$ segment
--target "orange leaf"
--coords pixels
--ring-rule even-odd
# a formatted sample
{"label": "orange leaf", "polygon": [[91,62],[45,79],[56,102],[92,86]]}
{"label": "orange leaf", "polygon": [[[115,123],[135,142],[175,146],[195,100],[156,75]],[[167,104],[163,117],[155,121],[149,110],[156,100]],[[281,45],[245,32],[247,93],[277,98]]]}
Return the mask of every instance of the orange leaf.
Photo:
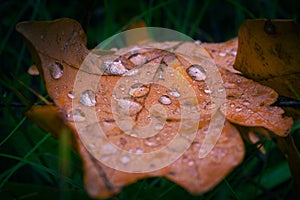
{"label": "orange leaf", "polygon": [[239,38],[239,45],[237,57],[234,67],[241,72],[247,77],[255,80],[276,90],[280,95],[292,98],[299,99],[300,89],[300,65],[299,67],[300,59],[299,55],[300,53],[300,44],[299,31],[295,23],[291,20],[269,20],[262,19],[258,20],[247,20],[240,27],[238,36]]}
{"label": "orange leaf", "polygon": [[[91,196],[102,198],[107,197],[120,191],[124,186],[146,177],[161,176],[166,177],[182,186],[192,193],[201,193],[210,190],[241,162],[244,155],[244,148],[242,140],[235,127],[226,120],[223,124],[225,114],[228,120],[244,126],[263,127],[270,130],[279,135],[286,135],[292,123],[291,119],[282,117],[283,112],[280,108],[269,106],[277,99],[277,94],[271,89],[234,73],[232,67],[225,67],[214,68],[214,62],[202,46],[189,42],[150,42],[128,47],[111,52],[105,52],[97,51],[101,56],[91,53],[86,49],[86,39],[82,29],[76,21],[68,19],[62,19],[48,22],[27,22],[18,24],[17,29],[26,39],[37,66],[44,78],[48,93],[55,103],[62,119],[73,131],[78,145],[78,149],[84,162],[86,188]],[[224,127],[218,137],[206,139],[219,127],[210,128],[209,123],[219,120]],[[172,157],[174,153],[178,156],[175,161],[162,168],[156,168],[166,155]],[[201,147],[208,143],[212,147],[205,157],[201,157]],[[148,126],[154,126],[146,130],[158,130],[156,135],[152,135],[144,129],[139,129],[139,125]],[[141,73],[144,79],[144,83],[135,83],[134,79]],[[227,103],[211,97],[220,95],[225,97],[227,92]],[[146,170],[138,170],[133,173],[124,172],[136,167]],[[127,152],[137,155],[138,161],[123,152]],[[196,127],[195,135],[190,134],[190,127]],[[214,80],[216,76],[222,76],[223,82]],[[115,163],[114,168],[108,167],[106,162]],[[146,66],[146,71],[141,71],[140,65]],[[167,146],[166,151],[155,153]],[[180,130],[184,130],[185,134],[179,135]],[[131,134],[126,133],[127,128],[131,130]],[[156,157],[151,157],[153,151]],[[230,60],[235,58],[231,54]],[[83,61],[86,57],[91,59]]]}

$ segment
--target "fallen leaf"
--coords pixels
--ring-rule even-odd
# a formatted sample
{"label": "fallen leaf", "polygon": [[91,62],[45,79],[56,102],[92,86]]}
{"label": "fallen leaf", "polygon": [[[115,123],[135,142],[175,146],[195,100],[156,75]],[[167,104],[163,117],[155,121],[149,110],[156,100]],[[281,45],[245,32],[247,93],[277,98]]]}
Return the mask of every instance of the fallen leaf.
{"label": "fallen leaf", "polygon": [[239,40],[237,57],[234,68],[242,72],[244,76],[245,76],[270,87],[277,91],[280,95],[296,99],[299,99],[300,89],[300,64],[300,45],[299,30],[293,20],[272,20],[260,19],[258,20],[246,20],[240,27],[238,35]]}
{"label": "fallen leaf", "polygon": [[[292,123],[292,119],[282,117],[283,111],[277,107],[270,106],[277,99],[277,94],[271,89],[234,73],[234,69],[212,68],[214,64],[209,54],[202,47],[190,42],[170,42],[160,43],[150,42],[106,53],[98,60],[99,55],[105,51],[97,51],[97,54],[90,54],[86,47],[86,39],[80,26],[76,21],[68,19],[62,19],[48,22],[25,22],[17,25],[17,29],[25,38],[29,46],[34,59],[44,79],[49,94],[55,103],[62,119],[73,131],[78,145],[78,149],[84,162],[86,189],[92,197],[104,198],[119,192],[124,186],[143,178],[157,176],[164,176],[196,194],[208,191],[218,183],[241,162],[244,155],[244,148],[242,140],[235,127],[227,121],[220,135],[213,142],[214,146],[206,157],[199,158],[199,151],[207,136],[211,120],[219,120],[224,114],[229,121],[245,126],[263,127],[279,135],[286,135]],[[107,166],[101,162],[105,158],[117,163],[117,167],[122,166],[129,167],[136,161],[121,154],[115,154],[109,143],[128,152],[133,152],[145,156],[147,152],[153,152],[169,144],[175,136],[183,120],[180,116],[184,111],[179,105],[189,91],[195,91],[196,98],[192,98],[188,104],[190,117],[201,118],[201,120],[186,121],[183,127],[196,122],[197,131],[195,137],[186,139],[182,138],[176,141],[180,143],[179,148],[189,141],[193,144],[174,162],[163,168],[152,171],[136,173],[123,172]],[[119,84],[123,77],[131,78],[127,73],[135,73],[136,66],[142,64],[147,65],[151,75],[143,76],[147,80],[158,80],[167,84],[172,80],[166,79],[166,74],[175,72],[175,77],[184,77],[192,88],[185,87],[184,83],[178,79],[177,87],[178,91],[150,82],[132,85],[132,82]],[[142,138],[127,134],[120,127],[132,129],[140,124],[145,125],[149,124],[149,117],[157,122],[159,133],[153,136]],[[226,104],[218,105],[222,101],[218,99],[213,103],[211,96],[220,94],[228,95]],[[158,156],[141,166],[148,169],[160,162],[159,153]],[[103,129],[109,142],[100,143],[98,124]],[[79,93],[75,90],[74,85],[79,72],[82,76]],[[212,73],[217,75],[220,70],[223,82],[215,82],[214,77],[205,75]],[[127,110],[127,120],[115,120],[123,110]],[[122,91],[129,91],[130,98],[121,98]],[[92,86],[99,78],[99,74],[103,74],[96,88]],[[201,110],[200,116],[192,116],[198,109]],[[183,151],[170,147],[169,152]],[[88,63],[82,62],[87,56],[91,58]],[[104,68],[98,68],[106,62],[111,62]],[[132,127],[129,119],[133,119],[136,124]],[[93,109],[95,105],[96,116],[92,115]],[[136,131],[135,134],[144,134],[144,131]],[[80,122],[90,121],[87,126]],[[152,107],[156,103],[163,107]],[[162,64],[165,70],[161,70]],[[126,123],[117,124],[121,121]]]}

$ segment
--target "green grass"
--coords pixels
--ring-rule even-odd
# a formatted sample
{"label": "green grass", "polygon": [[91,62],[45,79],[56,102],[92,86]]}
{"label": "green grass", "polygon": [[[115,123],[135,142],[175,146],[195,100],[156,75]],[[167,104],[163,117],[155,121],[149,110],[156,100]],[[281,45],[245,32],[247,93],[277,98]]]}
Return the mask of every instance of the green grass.
{"label": "green grass", "polygon": [[[245,19],[252,18],[292,18],[299,24],[299,7],[297,0],[291,1],[278,1],[256,0],[252,1],[224,0],[207,0],[199,1],[195,0],[141,1],[131,4],[126,1],[109,0],[99,1],[86,1],[70,0],[63,3],[59,1],[33,0],[23,1],[9,0],[0,2],[0,86],[0,97],[1,115],[0,126],[0,199],[90,199],[84,190],[82,165],[79,155],[68,146],[68,136],[55,139],[24,117],[24,113],[34,104],[41,104],[42,102],[19,82],[18,79],[47,99],[47,93],[40,77],[34,77],[27,74],[28,67],[34,63],[21,38],[15,31],[15,26],[17,22],[28,20],[49,20],[62,17],[71,17],[83,23],[87,7],[92,7],[92,14],[88,30],[88,47],[92,48],[105,39],[123,30],[135,21],[144,20],[148,26],[164,27],[176,30],[203,41],[217,42],[224,41],[236,36],[238,28]],[[153,178],[140,181],[123,189],[114,199],[244,199],[293,199],[292,182],[287,163],[282,154],[277,149],[272,142],[265,140],[263,144],[268,154],[263,155],[252,145],[246,144],[247,153],[244,162],[211,191],[202,195],[192,195],[177,185],[163,178]],[[300,147],[300,124],[297,120],[292,130],[292,134],[298,147]],[[84,2],[89,2],[91,6]]]}

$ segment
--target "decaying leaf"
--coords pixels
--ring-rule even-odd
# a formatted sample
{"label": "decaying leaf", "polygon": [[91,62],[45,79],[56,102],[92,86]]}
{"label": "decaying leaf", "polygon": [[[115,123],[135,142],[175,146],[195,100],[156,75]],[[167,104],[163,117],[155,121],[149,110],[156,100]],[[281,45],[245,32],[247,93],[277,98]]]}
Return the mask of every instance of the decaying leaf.
{"label": "decaying leaf", "polygon": [[299,31],[293,20],[271,20],[261,19],[259,20],[246,20],[241,26],[238,33],[239,45],[236,61],[234,65],[235,69],[241,71],[245,76],[270,87],[277,91],[280,95],[296,99],[300,92],[300,64],[300,42]]}
{"label": "decaying leaf", "polygon": [[[262,127],[281,136],[287,135],[293,119],[282,117],[283,111],[277,107],[270,106],[277,98],[277,94],[271,89],[241,76],[231,67],[226,67],[227,60],[218,59],[212,54],[219,68],[224,83],[206,85],[207,81],[213,83],[213,77],[205,76],[211,72],[211,57],[202,47],[190,42],[169,42],[159,43],[151,42],[118,50],[112,53],[107,51],[100,61],[97,54],[90,54],[86,47],[86,39],[82,29],[76,21],[69,19],[61,19],[48,22],[26,22],[18,24],[17,30],[24,36],[47,87],[48,93],[55,103],[62,120],[73,130],[78,146],[78,150],[84,162],[86,188],[91,196],[103,198],[119,192],[124,186],[146,177],[163,176],[186,188],[190,192],[198,194],[208,191],[218,183],[241,162],[244,155],[244,146],[238,131],[230,122],[245,126]],[[180,106],[180,100],[188,90],[195,90],[197,106],[189,103],[191,117],[194,109],[200,109],[201,120],[197,124],[197,133],[190,146],[176,161],[163,168],[148,172],[134,173],[123,172],[107,166],[96,157],[111,159],[110,155],[114,156],[115,162],[119,165],[130,165],[131,159],[122,155],[115,155],[108,145],[107,156],[98,150],[103,149],[106,144],[98,143],[98,124],[102,127],[110,143],[128,152],[142,154],[158,150],[167,145],[176,136],[182,120],[181,115],[183,111]],[[185,78],[192,88],[187,90],[182,86],[178,86],[180,91],[173,90],[151,82],[142,84],[138,83],[134,84],[118,84],[124,76],[128,78],[136,76],[140,64],[146,65],[150,71],[145,78],[168,82],[164,73],[170,70]],[[162,111],[161,107],[165,108],[165,119],[157,118],[153,129],[159,129],[158,134],[150,137],[140,138],[125,133],[116,119],[123,108],[127,109],[128,119],[133,119],[137,125],[149,125],[149,118],[153,119]],[[205,158],[199,158],[199,151],[208,132],[213,113],[220,115],[226,115],[227,120],[221,134],[212,150]],[[218,102],[213,102],[211,96],[226,92],[227,102],[217,109]],[[82,92],[78,93],[73,89],[78,72],[82,74]],[[81,127],[80,122],[91,120],[89,108],[95,106],[97,120]],[[91,87],[83,80],[98,80],[99,74],[103,74],[94,91],[87,88]],[[236,46],[226,51],[226,44],[223,51],[231,56],[228,62],[233,63]],[[101,67],[105,62],[107,56],[110,63],[103,71]],[[129,92],[130,98],[123,98],[117,95]],[[82,63],[87,56],[91,56],[90,64]],[[120,125],[134,129],[128,122]],[[115,112],[112,108],[114,104],[120,109]],[[159,104],[158,110],[150,107],[155,104]],[[185,144],[185,138],[178,141]],[[170,152],[180,150],[170,148]],[[205,45],[207,49],[215,47]],[[84,142],[82,134],[87,136]],[[84,131],[80,132],[77,126]],[[219,84],[219,88],[213,87]],[[139,131],[135,134],[143,134]],[[98,51],[99,55],[104,52]],[[83,111],[83,107],[88,109]],[[83,64],[83,68],[79,68]]]}

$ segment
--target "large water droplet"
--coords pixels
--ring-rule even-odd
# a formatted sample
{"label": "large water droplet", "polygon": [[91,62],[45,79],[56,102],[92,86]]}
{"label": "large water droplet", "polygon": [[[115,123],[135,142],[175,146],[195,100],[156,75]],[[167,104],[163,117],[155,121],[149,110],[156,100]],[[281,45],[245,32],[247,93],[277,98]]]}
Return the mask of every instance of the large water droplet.
{"label": "large water droplet", "polygon": [[124,110],[122,111],[129,112],[129,115],[134,115],[141,111],[141,110],[143,107],[140,103],[125,99],[117,99],[119,107],[123,109]]}
{"label": "large water droplet", "polygon": [[79,122],[85,121],[86,117],[85,119],[85,115],[81,109],[74,109],[74,110],[67,114],[66,117],[68,121]]}
{"label": "large water droplet", "polygon": [[127,71],[127,72],[122,75],[124,76],[133,76],[138,74],[139,70],[137,69],[133,69],[129,71]]}
{"label": "large water droplet", "polygon": [[168,97],[170,96],[164,95],[159,98],[159,102],[164,105],[170,105],[172,102],[170,98]]}
{"label": "large water droplet", "polygon": [[121,60],[117,60],[119,61],[110,62],[106,62],[105,64],[107,67],[108,72],[113,75],[122,75],[128,71],[122,63]]}
{"label": "large water droplet", "polygon": [[81,95],[80,99],[80,103],[81,103],[86,106],[94,106],[96,103],[95,97],[95,93],[91,90],[85,90]]}
{"label": "large water droplet", "polygon": [[54,79],[58,79],[62,77],[63,73],[63,67],[60,63],[56,62],[51,64],[49,69],[50,71],[51,77]]}
{"label": "large water droplet", "polygon": [[133,85],[132,85],[129,90],[129,94],[133,97],[139,98],[137,97],[142,97],[148,94],[150,89],[149,90],[149,86],[143,85],[145,84],[137,83]]}
{"label": "large water droplet", "polygon": [[198,81],[202,81],[206,79],[206,72],[202,66],[195,64],[193,65],[192,65],[186,70],[188,74],[193,80]]}
{"label": "large water droplet", "polygon": [[133,55],[129,57],[130,61],[136,65],[141,65],[147,62],[147,58],[143,55],[139,54],[134,54],[136,55]]}
{"label": "large water droplet", "polygon": [[174,97],[177,98],[181,96],[179,92],[175,89],[170,89],[169,94]]}

